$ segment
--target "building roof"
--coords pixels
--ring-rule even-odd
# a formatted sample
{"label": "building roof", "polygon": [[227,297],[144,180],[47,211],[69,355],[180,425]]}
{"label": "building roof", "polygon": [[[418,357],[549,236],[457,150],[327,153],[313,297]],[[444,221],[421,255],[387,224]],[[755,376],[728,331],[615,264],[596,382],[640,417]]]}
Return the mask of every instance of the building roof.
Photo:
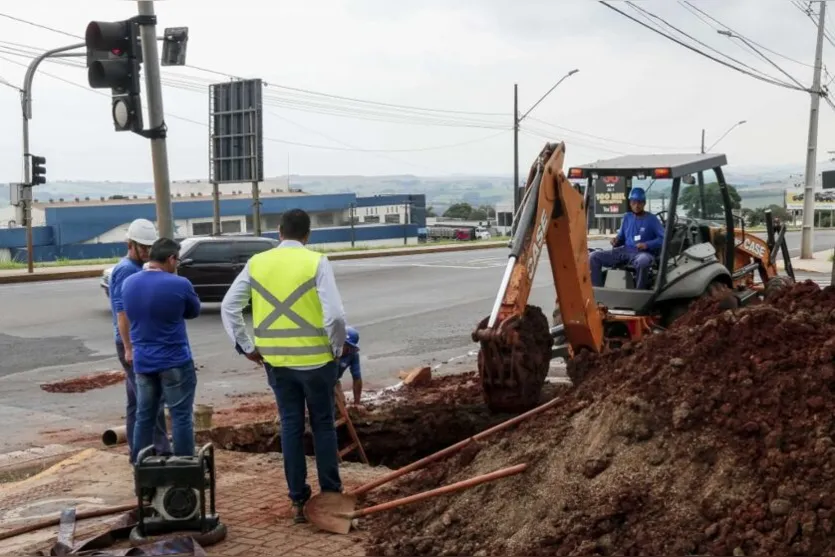
{"label": "building roof", "polygon": [[[36,200],[32,206],[38,208],[57,207],[92,206],[113,206],[154,203],[156,198],[152,196],[137,196],[127,199],[119,198],[115,199],[71,198],[65,198],[63,202],[56,200],[50,201]],[[304,192],[267,192],[261,191],[260,199],[269,198],[307,196],[312,194]],[[211,199],[212,195],[196,195],[172,195],[172,202],[177,203],[181,202],[204,201]],[[239,199],[251,199],[251,192],[247,191],[240,194],[221,193],[220,200]]]}

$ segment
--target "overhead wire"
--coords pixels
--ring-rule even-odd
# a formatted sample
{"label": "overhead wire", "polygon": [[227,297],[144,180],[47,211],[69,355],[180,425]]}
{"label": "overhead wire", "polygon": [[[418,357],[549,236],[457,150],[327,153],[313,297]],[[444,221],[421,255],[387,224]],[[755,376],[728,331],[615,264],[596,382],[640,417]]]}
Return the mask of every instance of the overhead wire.
{"label": "overhead wire", "polygon": [[636,5],[628,0],[625,3],[635,10],[644,14],[649,18],[655,19],[665,26],[677,32],[693,41],[701,46],[710,50],[744,67],[751,71],[770,79],[774,79],[772,76],[737,59],[725,53],[693,36],[670,23],[665,19]]}
{"label": "overhead wire", "polygon": [[[505,131],[493,135],[459,143],[410,149],[366,149],[354,147],[337,147],[299,142],[265,136],[264,140],[266,141],[301,147],[326,150],[334,150],[371,153],[403,153],[445,149],[488,140],[507,132]],[[99,91],[65,78],[41,70],[39,73],[86,91],[109,97],[109,94]],[[181,116],[168,111],[165,116],[208,128],[208,123]],[[22,67],[27,67],[27,64],[1,56],[0,59]],[[61,65],[76,67],[80,66],[66,59],[62,60],[53,60]]]}
{"label": "overhead wire", "polygon": [[598,0],[599,3],[633,21],[646,28],[651,30],[680,45],[700,55],[720,64],[761,81],[774,85],[793,90],[806,90],[773,78],[767,78],[734,65],[705,52],[643,22],[615,7],[610,5],[606,0]]}
{"label": "overhead wire", "polygon": [[[265,82],[264,104],[272,107],[373,122],[465,128],[478,128],[499,130],[496,134],[457,143],[412,149],[361,149],[308,128],[312,132],[345,146],[342,150],[370,153],[405,152],[415,152],[446,149],[486,141],[504,134],[510,128],[505,123],[494,121],[494,117],[508,118],[506,113],[442,109],[376,101]],[[162,74],[161,81],[167,87],[204,94],[214,81],[194,74],[183,75],[178,73],[173,75]],[[30,57],[40,55],[44,50],[34,46],[0,40],[0,51],[11,55]],[[1,14],[9,19],[75,38],[84,39],[79,35],[5,14]],[[213,69],[190,64],[186,67],[202,72],[232,79],[244,79],[240,76]],[[86,63],[68,58],[49,58],[49,62],[70,67],[85,68]],[[334,150],[332,146],[310,144],[274,138],[268,140],[295,146]],[[563,128],[577,134],[615,143],[637,146],[636,144]],[[77,83],[49,74],[52,77],[86,90],[91,90]],[[178,119],[206,126],[205,122],[173,115]],[[292,123],[289,119],[281,117],[271,110],[271,114]]]}
{"label": "overhead wire", "polygon": [[[694,5],[688,0],[679,0],[679,4],[695,16],[715,30],[719,30],[716,25],[712,25],[708,19],[727,30],[741,36],[741,34],[715,18],[701,9]],[[814,65],[792,58],[763,45],[747,37],[745,37],[750,43],[774,55],[797,64],[805,66],[814,69]]]}

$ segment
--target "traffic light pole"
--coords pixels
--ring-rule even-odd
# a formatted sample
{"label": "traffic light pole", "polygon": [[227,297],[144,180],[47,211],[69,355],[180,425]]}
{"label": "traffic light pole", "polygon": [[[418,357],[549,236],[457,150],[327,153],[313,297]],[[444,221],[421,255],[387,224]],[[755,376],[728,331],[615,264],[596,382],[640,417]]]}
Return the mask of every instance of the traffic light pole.
{"label": "traffic light pole", "polygon": [[17,217],[19,221],[25,223],[26,229],[27,255],[27,263],[28,273],[33,273],[32,210],[32,200],[30,167],[28,158],[30,154],[29,121],[32,117],[32,85],[35,73],[41,62],[47,58],[67,56],[84,56],[84,53],[64,54],[72,50],[83,48],[87,45],[82,42],[45,51],[31,61],[25,74],[23,87],[21,91],[22,123],[22,139],[24,176],[21,206]]}
{"label": "traffic light pole", "polygon": [[[157,44],[156,25],[141,25],[140,29],[146,82],[147,105],[150,130],[165,129],[161,81],[160,62]],[[174,229],[166,139],[164,133],[161,137],[150,138],[155,190],[157,219],[157,224],[160,237],[174,238]],[[154,17],[153,1],[138,0],[138,15]]]}

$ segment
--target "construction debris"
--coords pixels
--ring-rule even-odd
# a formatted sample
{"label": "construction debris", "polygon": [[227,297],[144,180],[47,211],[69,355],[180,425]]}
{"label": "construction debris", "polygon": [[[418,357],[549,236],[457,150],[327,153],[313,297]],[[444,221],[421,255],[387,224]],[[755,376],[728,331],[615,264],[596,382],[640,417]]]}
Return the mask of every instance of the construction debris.
{"label": "construction debris", "polygon": [[432,376],[430,367],[426,366],[424,367],[416,368],[406,372],[401,372],[400,376],[403,381],[404,385],[415,387],[425,387],[431,382]]}
{"label": "construction debris", "polygon": [[47,392],[54,393],[80,393],[103,388],[123,382],[125,379],[125,375],[123,371],[111,371],[82,376],[70,379],[66,379],[40,385],[41,389]]}
{"label": "construction debris", "polygon": [[439,462],[370,495],[364,504],[374,504],[526,461],[530,466],[522,476],[363,519],[373,534],[367,551],[379,555],[420,554],[464,554],[591,555],[595,554],[820,555],[835,553],[835,365],[835,290],[806,282],[778,293],[759,306],[726,312],[707,302],[694,305],[690,315],[671,330],[607,354],[578,356],[568,367],[575,388],[557,394],[562,401],[554,408],[448,461]]}

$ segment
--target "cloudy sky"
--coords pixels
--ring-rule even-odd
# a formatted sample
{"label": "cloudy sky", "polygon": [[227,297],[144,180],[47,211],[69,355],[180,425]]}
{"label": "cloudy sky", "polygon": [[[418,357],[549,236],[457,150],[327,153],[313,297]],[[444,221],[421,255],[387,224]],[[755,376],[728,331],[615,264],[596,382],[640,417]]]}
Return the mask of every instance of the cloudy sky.
{"label": "cloudy sky", "polygon": [[[692,52],[591,0],[424,0],[400,3],[390,0],[326,0],[319,2],[280,0],[168,0],[155,2],[160,27],[189,26],[188,67],[163,69],[171,179],[206,178],[208,162],[208,85],[229,75],[265,79],[265,150],[267,175],[284,175],[289,164],[292,174],[511,174],[513,83],[518,83],[522,113],[570,69],[579,69],[538,106],[522,124],[520,163],[523,175],[545,139],[566,141],[570,165],[626,153],[698,151],[701,129],[706,127],[708,147],[736,122],[747,119],[718,145],[735,166],[804,164],[810,95],[755,80]],[[49,179],[151,181],[149,142],[133,134],[113,132],[107,91],[88,89],[85,68],[45,62],[35,80],[30,150],[47,157]],[[716,34],[722,24],[767,48],[773,60],[807,87],[811,84],[815,39],[815,24],[790,0],[689,0],[716,22],[677,0],[637,0],[636,5],[665,19],[707,46],[676,36],[718,57],[714,49],[780,81],[788,79],[737,41]],[[136,2],[111,0],[2,2],[0,13],[65,32],[46,30],[0,15],[0,80],[19,87],[32,51],[78,42],[90,20],[120,20],[136,14]],[[0,182],[20,181],[20,106],[16,89],[0,84]],[[821,103],[819,161],[835,148],[835,110]],[[612,4],[644,22],[661,23],[618,0]],[[824,58],[835,76],[835,47],[825,42]],[[830,13],[828,29],[835,40],[835,13]]]}

